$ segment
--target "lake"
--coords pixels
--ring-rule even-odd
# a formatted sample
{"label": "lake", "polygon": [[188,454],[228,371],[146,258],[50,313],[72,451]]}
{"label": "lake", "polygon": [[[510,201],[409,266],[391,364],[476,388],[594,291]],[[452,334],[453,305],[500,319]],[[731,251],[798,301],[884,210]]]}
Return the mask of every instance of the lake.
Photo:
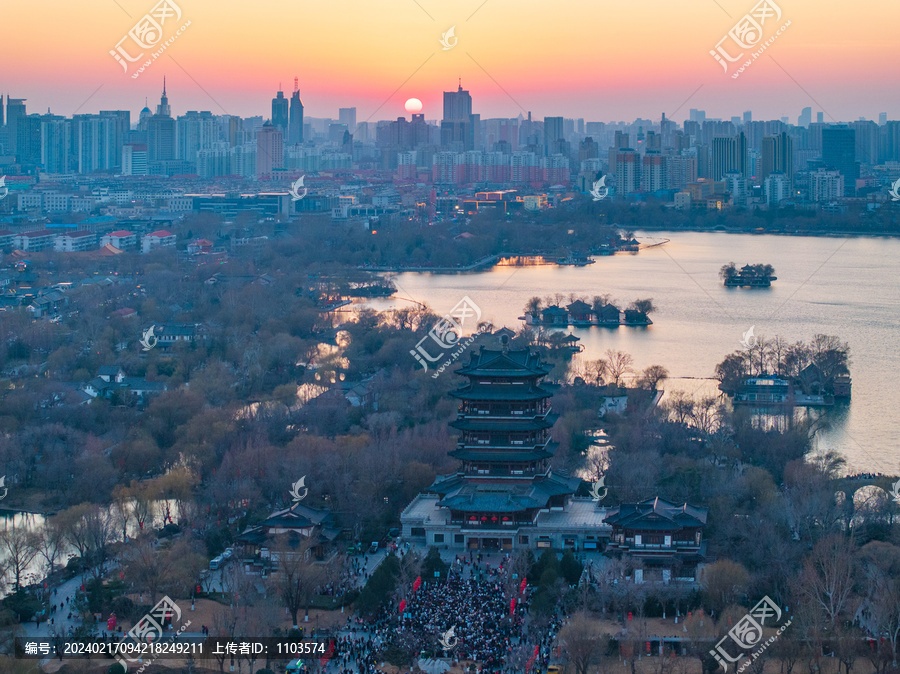
{"label": "lake", "polygon": [[[606,349],[624,350],[633,355],[636,369],[659,363],[673,376],[664,388],[715,393],[714,367],[727,354],[741,347],[742,335],[752,326],[757,337],[782,336],[790,341],[809,341],[816,333],[834,334],[851,346],[852,402],[828,410],[831,427],[817,435],[818,449],[838,449],[848,461],[848,470],[897,474],[899,465],[896,441],[900,433],[900,391],[894,378],[900,374],[900,352],[896,343],[900,333],[900,240],[885,238],[835,238],[683,232],[637,232],[638,238],[669,239],[668,244],[596,259],[596,263],[585,267],[560,266],[498,267],[486,272],[459,274],[402,273],[393,278],[398,291],[393,299],[371,301],[366,304],[380,310],[410,305],[409,300],[427,303],[437,314],[445,314],[466,295],[482,309],[481,319],[518,330],[529,297],[559,294],[591,297],[608,293],[621,308],[637,298],[652,298],[657,310],[650,315],[654,324],[646,328],[569,328],[586,348],[581,357],[589,360],[600,357]],[[717,275],[721,266],[729,262],[773,264],[778,278],[769,289],[725,288]]]}

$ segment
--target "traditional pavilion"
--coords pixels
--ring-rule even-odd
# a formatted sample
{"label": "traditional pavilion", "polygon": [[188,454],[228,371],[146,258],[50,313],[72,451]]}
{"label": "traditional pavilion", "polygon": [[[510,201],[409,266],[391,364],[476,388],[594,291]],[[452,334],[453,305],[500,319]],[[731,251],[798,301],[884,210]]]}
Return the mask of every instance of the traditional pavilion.
{"label": "traditional pavilion", "polygon": [[706,543],[703,539],[703,529],[707,521],[708,509],[687,504],[678,504],[656,497],[637,503],[622,504],[610,509],[605,521],[612,526],[612,534],[606,554],[610,556],[626,557],[638,562],[639,568],[634,569],[633,582],[683,580],[694,581],[698,566],[706,559]]}
{"label": "traditional pavilion", "polygon": [[526,349],[509,350],[508,337],[501,335],[501,349],[493,350],[483,347],[470,355],[470,363],[455,371],[469,382],[449,395],[459,400],[458,418],[450,424],[460,432],[457,448],[449,453],[462,464],[454,475],[440,476],[402,512],[403,538],[431,545],[459,549],[511,550],[520,548],[599,549],[601,539],[608,539],[611,528],[602,522],[607,511],[589,498],[572,497],[582,480],[551,470],[550,461],[558,447],[549,436],[556,417],[549,403],[556,386],[542,382],[552,368],[541,361],[539,355]]}

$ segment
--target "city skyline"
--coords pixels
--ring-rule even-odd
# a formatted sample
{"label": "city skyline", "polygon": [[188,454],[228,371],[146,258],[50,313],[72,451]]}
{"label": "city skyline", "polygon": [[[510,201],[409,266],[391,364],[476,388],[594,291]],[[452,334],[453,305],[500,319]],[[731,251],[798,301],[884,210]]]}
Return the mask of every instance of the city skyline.
{"label": "city skyline", "polygon": [[[789,29],[737,80],[725,73],[709,52],[753,3],[735,0],[690,12],[655,1],[629,7],[598,7],[579,1],[548,9],[535,3],[518,4],[514,11],[498,0],[466,3],[453,7],[396,0],[376,5],[360,5],[345,13],[325,4],[296,7],[283,4],[260,16],[246,13],[231,0],[213,6],[178,4],[189,27],[136,80],[124,73],[109,52],[152,5],[133,0],[124,10],[98,1],[87,3],[95,20],[70,31],[79,18],[74,7],[41,13],[25,7],[7,7],[1,34],[7,61],[16,63],[0,84],[3,92],[28,101],[29,111],[47,110],[63,116],[103,109],[130,109],[136,117],[145,98],[155,98],[165,75],[171,90],[180,92],[177,108],[249,117],[270,115],[267,104],[280,84],[289,95],[291,78],[298,75],[307,117],[335,117],[340,107],[356,106],[359,122],[392,119],[405,114],[403,103],[409,98],[421,99],[426,120],[440,119],[441,94],[460,78],[477,102],[481,118],[558,115],[594,121],[627,121],[641,116],[686,118],[689,107],[705,109],[710,117],[726,119],[747,109],[763,119],[793,118],[804,106],[824,110],[826,122],[872,119],[900,108],[900,93],[890,88],[893,52],[899,51],[890,33],[900,9],[878,2],[879,22],[841,13],[842,6],[830,1],[812,8],[779,3]],[[441,48],[440,38],[452,26],[456,28],[453,49]],[[31,26],[41,16],[41,34],[19,28]],[[28,53],[28,60],[13,56]]]}

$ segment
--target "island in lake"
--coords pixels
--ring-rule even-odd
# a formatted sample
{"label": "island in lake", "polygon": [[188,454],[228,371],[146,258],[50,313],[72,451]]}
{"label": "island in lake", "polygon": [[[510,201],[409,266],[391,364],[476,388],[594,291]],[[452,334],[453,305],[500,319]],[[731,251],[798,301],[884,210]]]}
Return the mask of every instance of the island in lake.
{"label": "island in lake", "polygon": [[774,268],[768,264],[748,264],[738,270],[734,262],[730,262],[720,269],[720,276],[723,280],[726,287],[770,287],[772,281],[777,280]]}

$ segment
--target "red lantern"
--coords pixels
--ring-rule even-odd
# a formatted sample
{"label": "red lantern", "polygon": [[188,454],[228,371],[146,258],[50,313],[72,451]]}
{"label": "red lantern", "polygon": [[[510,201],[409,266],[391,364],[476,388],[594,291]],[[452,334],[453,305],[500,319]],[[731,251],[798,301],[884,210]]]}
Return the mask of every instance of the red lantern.
{"label": "red lantern", "polygon": [[513,615],[515,611],[516,603],[516,599],[512,597],[510,607],[510,614]]}
{"label": "red lantern", "polygon": [[421,586],[422,583],[421,576],[418,576],[414,582],[413,587],[413,592],[418,591],[418,590]]}
{"label": "red lantern", "polygon": [[399,607],[399,612],[402,613],[404,612],[406,605],[406,603],[405,599],[403,600],[401,600]]}
{"label": "red lantern", "polygon": [[482,523],[483,522],[487,521],[487,517],[486,516],[482,516],[481,519]]}
{"label": "red lantern", "polygon": [[633,620],[633,616],[632,612],[629,612],[628,615],[628,621],[632,621]]}
{"label": "red lantern", "polygon": [[520,586],[520,594],[524,594],[527,584],[527,579],[523,578],[522,582]]}

